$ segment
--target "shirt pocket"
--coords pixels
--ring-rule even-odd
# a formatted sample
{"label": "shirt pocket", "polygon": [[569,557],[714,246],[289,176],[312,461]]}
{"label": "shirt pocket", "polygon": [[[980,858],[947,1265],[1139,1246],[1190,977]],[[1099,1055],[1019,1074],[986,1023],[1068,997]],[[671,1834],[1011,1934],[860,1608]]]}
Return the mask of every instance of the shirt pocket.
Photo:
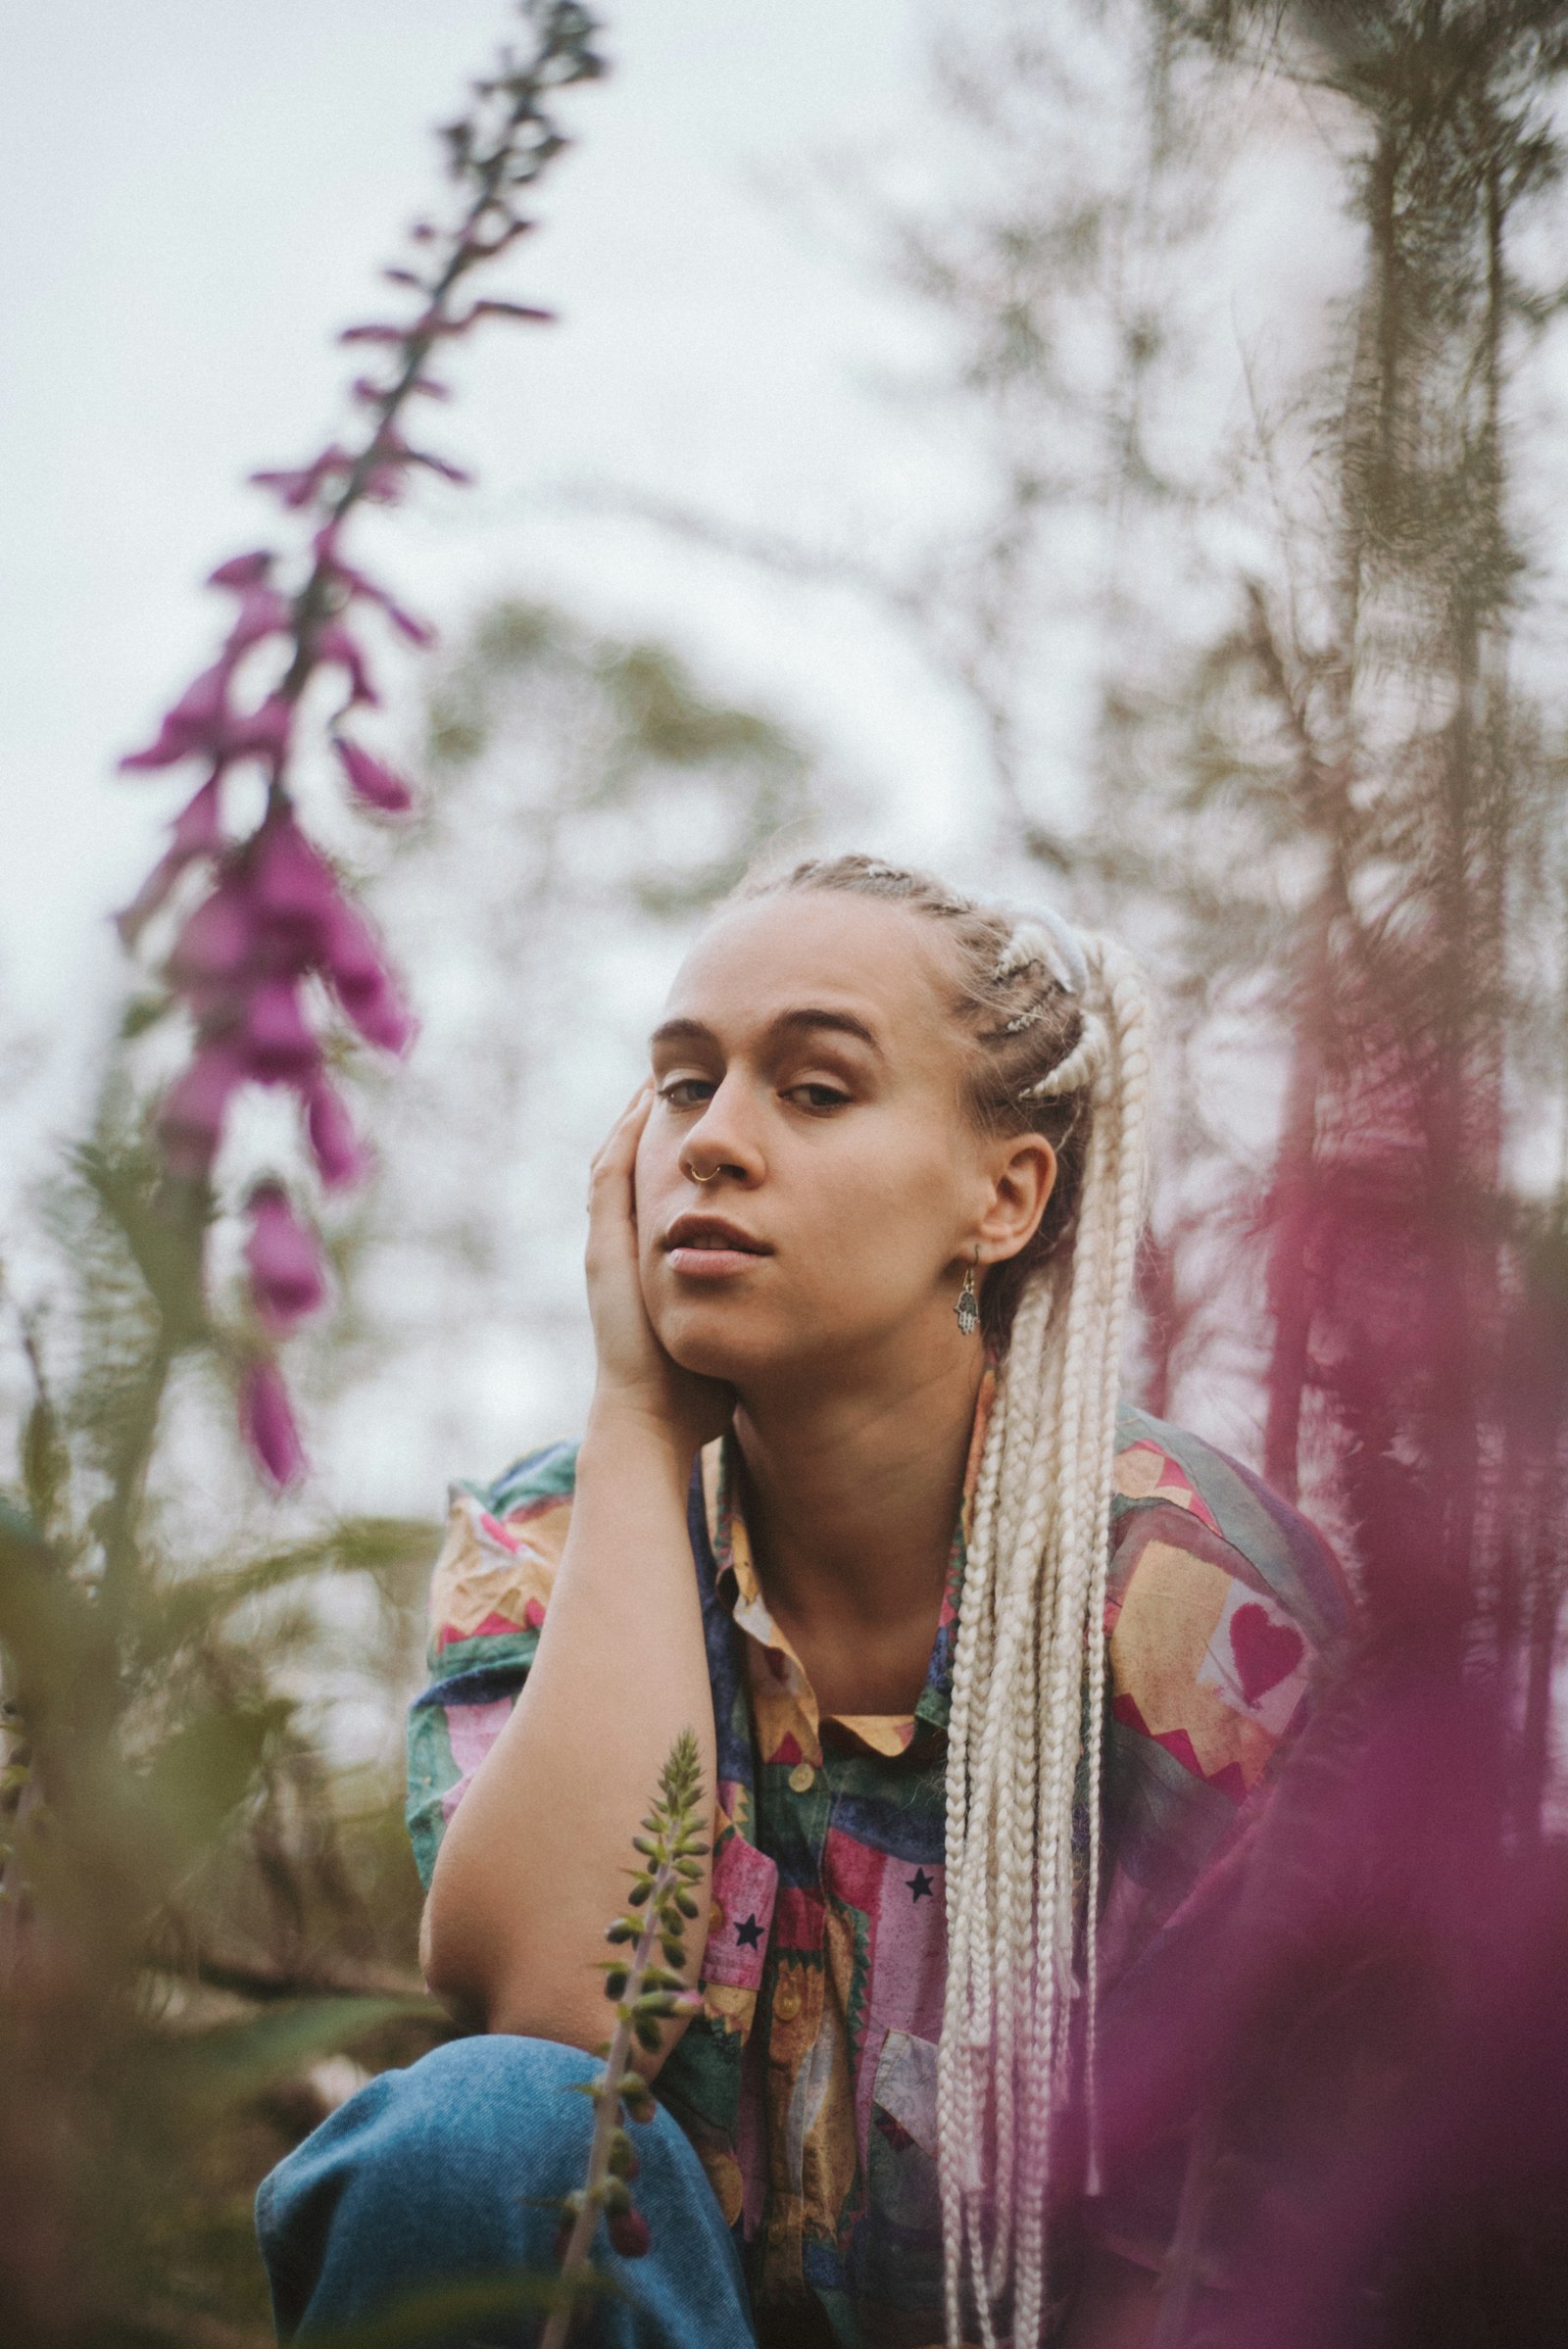
{"label": "shirt pocket", "polygon": [[870,2105],[866,2174],[867,2217],[856,2288],[868,2299],[904,2310],[928,2308],[938,2313],[932,2338],[940,2338],[942,2284],[941,2204],[937,2158],[937,2043],[901,2030],[889,2030],[878,2056]]}

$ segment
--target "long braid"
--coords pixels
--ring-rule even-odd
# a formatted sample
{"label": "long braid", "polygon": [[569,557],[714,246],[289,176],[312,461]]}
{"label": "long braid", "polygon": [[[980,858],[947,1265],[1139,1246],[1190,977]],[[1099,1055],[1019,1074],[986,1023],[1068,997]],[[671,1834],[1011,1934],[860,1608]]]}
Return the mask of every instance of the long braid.
{"label": "long braid", "polygon": [[[1054,2130],[1081,2045],[1092,2192],[1098,2184],[1096,1921],[1100,1894],[1100,1773],[1105,1698],[1104,1606],[1119,1362],[1143,1210],[1149,1062],[1145,996],[1132,960],[1106,940],[1081,938],[1053,918],[983,906],[926,876],[858,856],[806,864],[762,890],[841,889],[905,905],[945,928],[962,977],[957,1011],[971,1035],[971,1108],[979,1124],[1001,1133],[1042,1133],[1057,1150],[1057,1182],[1036,1236],[1012,1262],[991,1268],[981,1297],[982,1325],[1003,1361],[975,1490],[952,1674],[946,1774],[947,1982],[938,2062],[937,2152],[943,2220],[945,2328],[952,2349],[977,2325],[984,2349],[1036,2349],[1048,2312],[1047,2229]],[[1081,1765],[1088,1808],[1086,1881],[1075,1883],[1073,1818]],[[1082,2035],[1073,2031],[1072,1988],[1080,1931],[1084,1996]]]}

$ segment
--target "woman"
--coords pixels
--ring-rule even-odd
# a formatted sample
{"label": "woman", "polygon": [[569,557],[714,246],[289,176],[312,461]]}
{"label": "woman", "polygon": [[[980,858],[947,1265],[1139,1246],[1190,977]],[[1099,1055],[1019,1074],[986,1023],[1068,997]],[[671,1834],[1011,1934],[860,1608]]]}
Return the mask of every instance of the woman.
{"label": "woman", "polygon": [[342,2107],[263,2187],[261,2221],[282,2330],[342,2323],[399,2287],[549,2257],[549,2200],[578,2180],[588,2116],[561,2084],[586,2078],[607,2018],[596,1963],[622,1896],[631,1836],[677,1732],[696,1727],[717,1828],[689,1968],[705,2006],[648,2064],[662,2111],[639,2139],[654,2253],[634,2267],[611,2258],[631,2298],[598,2320],[614,2344],[1041,2342],[1108,2349],[1149,2339],[1173,2207],[1156,2173],[1096,2176],[1097,2026],[1102,2000],[1200,1894],[1257,1808],[1342,1610],[1337,1571],[1310,1529],[1220,1454],[1117,1404],[1117,1369],[1142,1216],[1148,1064],[1144,993],[1125,955],[1052,919],[978,905],[927,877],[858,856],[806,864],[721,907],[678,975],[644,1084],[594,1161],[587,1266],[599,1377],[584,1441],[529,1456],[490,1488],[460,1489],[432,1595],[432,1687],[413,1714],[410,1820],[429,1894],[420,1952],[428,1980],[480,2029]]}

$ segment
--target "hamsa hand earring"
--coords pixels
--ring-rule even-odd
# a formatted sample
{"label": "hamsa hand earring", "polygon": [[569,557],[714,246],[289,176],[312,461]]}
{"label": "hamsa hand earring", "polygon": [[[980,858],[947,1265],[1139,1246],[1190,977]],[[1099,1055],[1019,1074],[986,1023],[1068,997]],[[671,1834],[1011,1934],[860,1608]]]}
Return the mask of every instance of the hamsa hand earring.
{"label": "hamsa hand earring", "polygon": [[975,1268],[972,1263],[965,1271],[962,1285],[955,1305],[955,1311],[960,1333],[965,1338],[971,1337],[978,1328],[980,1316],[978,1297],[975,1280]]}

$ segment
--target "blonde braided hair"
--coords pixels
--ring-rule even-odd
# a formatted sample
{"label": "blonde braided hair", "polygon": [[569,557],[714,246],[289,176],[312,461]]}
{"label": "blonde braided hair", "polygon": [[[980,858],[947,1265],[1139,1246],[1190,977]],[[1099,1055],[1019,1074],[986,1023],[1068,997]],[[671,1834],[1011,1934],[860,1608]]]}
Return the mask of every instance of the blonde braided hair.
{"label": "blonde braided hair", "polygon": [[[966,2284],[985,2349],[1034,2349],[1047,2314],[1046,2228],[1054,2119],[1071,2085],[1074,1948],[1080,1931],[1084,1995],[1081,2045],[1093,2192],[1096,2181],[1094,2088],[1098,1988],[1094,1930],[1100,1887],[1100,1757],[1104,1705],[1104,1598],[1119,1360],[1144,1208],[1149,1060],[1146,997],[1133,960],[1108,941],[1073,933],[1055,918],[981,904],[919,872],[856,856],[808,861],[746,894],[837,890],[897,904],[941,923],[961,978],[956,1011],[970,1034],[969,1109],[984,1130],[1046,1135],[1057,1151],[1058,1178],[1038,1232],[1017,1257],[989,1271],[981,1297],[982,1324],[1003,1364],[974,1497],[953,1671],[946,1772],[947,1991],[938,2061],[938,2159],[943,2216],[945,2321],[950,2349],[962,2342]],[[1073,1864],[1073,1807],[1082,1742],[1088,1797],[1088,1855],[1080,1907]]]}

